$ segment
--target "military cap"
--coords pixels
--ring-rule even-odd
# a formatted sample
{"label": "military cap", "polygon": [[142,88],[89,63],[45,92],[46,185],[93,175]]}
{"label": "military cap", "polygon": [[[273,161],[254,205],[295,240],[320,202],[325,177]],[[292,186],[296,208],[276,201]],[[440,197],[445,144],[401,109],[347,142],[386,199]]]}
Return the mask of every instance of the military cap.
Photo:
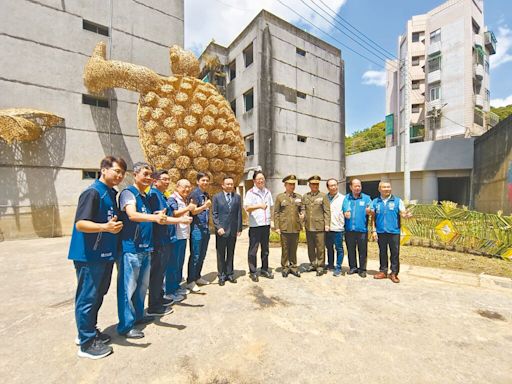
{"label": "military cap", "polygon": [[282,179],[283,183],[292,183],[296,184],[297,182],[297,178],[294,174],[286,176],[283,180]]}
{"label": "military cap", "polygon": [[319,184],[321,180],[320,176],[316,175],[312,176],[308,179],[309,184],[310,183],[317,184]]}

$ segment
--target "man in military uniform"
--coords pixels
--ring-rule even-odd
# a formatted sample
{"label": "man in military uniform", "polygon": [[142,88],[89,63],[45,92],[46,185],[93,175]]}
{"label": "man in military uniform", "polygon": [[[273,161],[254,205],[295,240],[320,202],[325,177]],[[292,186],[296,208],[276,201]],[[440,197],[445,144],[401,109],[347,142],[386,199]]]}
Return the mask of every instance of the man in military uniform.
{"label": "man in military uniform", "polygon": [[331,218],[330,204],[326,194],[319,191],[319,185],[321,180],[320,176],[315,175],[308,179],[310,191],[303,196],[302,200],[305,210],[305,225],[308,248],[308,254],[311,265],[307,271],[311,271],[316,270],[316,276],[322,276],[325,272],[325,232],[328,232]]}
{"label": "man in military uniform", "polygon": [[282,179],[285,187],[285,192],[279,194],[276,198],[274,209],[274,221],[275,231],[280,234],[282,251],[281,261],[282,271],[282,276],[286,278],[289,273],[297,277],[301,277],[297,265],[297,250],[299,237],[299,233],[301,229],[301,218],[303,218],[303,209],[301,195],[294,192],[297,183],[297,179],[295,175],[290,175]]}

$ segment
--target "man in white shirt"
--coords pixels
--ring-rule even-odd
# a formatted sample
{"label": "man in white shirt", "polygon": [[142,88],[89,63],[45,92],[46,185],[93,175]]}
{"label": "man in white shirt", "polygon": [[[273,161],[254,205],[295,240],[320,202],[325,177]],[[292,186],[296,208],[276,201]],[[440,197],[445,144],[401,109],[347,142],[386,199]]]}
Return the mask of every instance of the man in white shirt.
{"label": "man in white shirt", "polygon": [[[339,193],[337,180],[333,178],[326,181],[326,184],[328,191],[327,197],[330,203],[331,220],[328,233],[326,232],[325,244],[327,249],[328,262],[327,269],[330,270],[334,270],[333,276],[341,276],[342,264],[344,255],[343,246],[344,222],[344,216],[342,210],[342,206],[345,195]],[[336,252],[336,267],[334,264],[334,249]]]}
{"label": "man in white shirt", "polygon": [[257,250],[261,244],[261,263],[262,263],[260,275],[273,280],[274,276],[268,266],[270,228],[271,220],[271,209],[274,205],[271,193],[265,186],[265,177],[262,171],[255,171],[253,177],[254,186],[246,193],[244,201],[244,208],[249,216],[249,248],[248,252],[249,276],[254,282],[258,282],[257,265]]}

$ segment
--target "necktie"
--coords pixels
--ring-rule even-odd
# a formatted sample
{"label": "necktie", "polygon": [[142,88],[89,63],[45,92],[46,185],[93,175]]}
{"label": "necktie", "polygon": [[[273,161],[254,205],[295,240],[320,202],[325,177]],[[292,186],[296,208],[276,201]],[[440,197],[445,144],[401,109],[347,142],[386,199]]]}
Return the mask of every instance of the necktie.
{"label": "necktie", "polygon": [[228,193],[227,196],[227,201],[229,209],[231,209],[231,204],[232,200],[231,193]]}

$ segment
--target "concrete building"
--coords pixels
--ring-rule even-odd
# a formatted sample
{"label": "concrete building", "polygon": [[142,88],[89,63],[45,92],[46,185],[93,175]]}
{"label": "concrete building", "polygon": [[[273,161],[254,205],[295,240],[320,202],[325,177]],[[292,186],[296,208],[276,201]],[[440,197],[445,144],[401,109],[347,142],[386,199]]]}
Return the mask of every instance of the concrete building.
{"label": "concrete building", "polygon": [[[230,103],[240,123],[247,150],[245,188],[252,186],[252,172],[259,167],[266,173],[268,186],[274,194],[283,190],[281,179],[292,172],[300,179],[297,191],[302,193],[308,190],[306,180],[316,173],[325,180],[332,177],[344,181],[344,147],[345,125],[344,102],[344,65],[340,50],[264,10],[262,10],[229,46],[223,47],[211,41],[200,58],[205,79],[217,84]],[[217,56],[218,61],[216,70],[212,70],[205,64]]]}
{"label": "concrete building", "polygon": [[96,44],[103,39],[108,45],[108,57],[146,66],[162,74],[169,74],[169,46],[175,44],[184,45],[184,11],[183,0],[137,1],[112,0],[36,1],[21,0],[3,2],[0,17],[0,69],[0,108],[29,107],[54,113],[65,118],[64,125],[48,129],[38,141],[9,145],[0,142],[0,239],[36,236],[57,236],[71,232],[78,195],[96,177],[100,159],[109,154],[125,157],[130,168],[134,162],[144,159],[138,140],[136,117],[138,93],[117,89],[100,98],[88,96],[82,80],[83,68]]}
{"label": "concrete building", "polygon": [[[398,38],[398,60],[386,61],[387,80],[386,91],[386,149],[350,156],[347,160],[347,176],[358,176],[365,181],[373,182],[370,187],[376,194],[376,182],[381,179],[388,179],[392,181],[398,194],[404,194],[404,145],[406,129],[410,132],[409,163],[411,173],[411,199],[426,203],[435,200],[451,200],[464,205],[470,204],[470,193],[473,145],[471,138],[482,134],[498,122],[498,117],[490,112],[489,57],[496,52],[496,40],[493,33],[484,26],[483,0],[449,0],[425,14],[412,17],[406,24],[405,33]],[[369,157],[373,158],[372,165],[362,166]],[[451,139],[438,145],[436,141]],[[391,163],[390,159],[400,159]]]}

